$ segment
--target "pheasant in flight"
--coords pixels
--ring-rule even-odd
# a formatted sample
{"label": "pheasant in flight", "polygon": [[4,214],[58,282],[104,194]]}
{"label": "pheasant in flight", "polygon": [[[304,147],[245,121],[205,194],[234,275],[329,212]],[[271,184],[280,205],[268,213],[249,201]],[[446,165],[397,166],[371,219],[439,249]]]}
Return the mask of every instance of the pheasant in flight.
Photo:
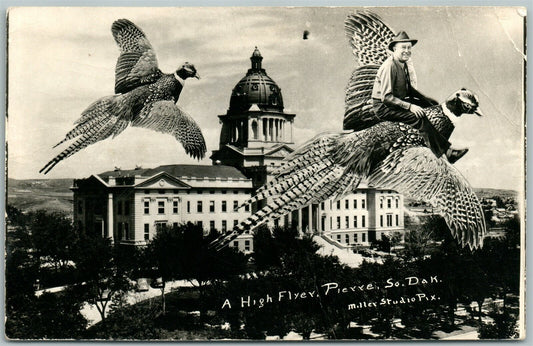
{"label": "pheasant in flight", "polygon": [[39,172],[48,173],[55,165],[86,147],[97,142],[119,134],[129,125],[146,128],[172,135],[182,144],[187,154],[198,159],[204,158],[206,150],[205,141],[201,131],[195,121],[176,104],[186,79],[191,77],[200,78],[193,64],[186,62],[173,73],[165,74],[159,69],[155,52],[144,33],[137,26],[127,19],[119,19],[113,23],[111,30],[120,52],[115,71],[115,95],[103,97],[89,106],[75,123],[75,127],[54,147],[73,139],[77,139],[44,166]]}
{"label": "pheasant in flight", "polygon": [[[314,203],[319,203],[330,198],[339,199],[355,190],[363,179],[370,186],[394,190],[411,198],[427,201],[435,207],[445,219],[454,238],[462,245],[473,249],[481,247],[486,229],[483,211],[476,195],[466,179],[444,158],[437,158],[427,146],[417,130],[403,123],[391,122],[376,122],[369,102],[376,73],[380,65],[387,57],[386,49],[389,41],[395,36],[392,30],[376,15],[367,10],[363,10],[349,16],[345,22],[345,29],[359,63],[346,89],[346,111],[344,121],[344,129],[351,128],[352,132],[330,133],[320,134],[290,154],[274,174],[272,181],[260,188],[246,205],[268,198],[266,205],[234,228],[229,234],[223,235],[211,243],[214,248],[219,249],[244,232],[270,220],[275,220],[290,212]],[[463,88],[452,94],[444,103],[424,109],[428,119],[444,137],[449,138],[455,127],[449,117],[471,114],[481,115],[477,96],[472,92]],[[375,123],[365,125],[358,131],[357,127],[364,121]]]}

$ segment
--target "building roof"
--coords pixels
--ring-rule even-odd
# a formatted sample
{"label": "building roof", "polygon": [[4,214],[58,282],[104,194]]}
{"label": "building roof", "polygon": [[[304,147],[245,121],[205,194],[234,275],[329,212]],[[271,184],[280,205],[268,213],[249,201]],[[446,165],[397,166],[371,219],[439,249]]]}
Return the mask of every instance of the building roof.
{"label": "building roof", "polygon": [[120,170],[109,171],[98,174],[99,177],[106,180],[110,177],[131,177],[136,176],[151,177],[161,172],[165,172],[175,177],[185,177],[208,178],[216,178],[225,179],[229,178],[236,179],[247,179],[247,177],[234,167],[222,165],[215,165],[211,166],[205,165],[193,165],[175,164],[173,165],[163,165],[155,168]]}

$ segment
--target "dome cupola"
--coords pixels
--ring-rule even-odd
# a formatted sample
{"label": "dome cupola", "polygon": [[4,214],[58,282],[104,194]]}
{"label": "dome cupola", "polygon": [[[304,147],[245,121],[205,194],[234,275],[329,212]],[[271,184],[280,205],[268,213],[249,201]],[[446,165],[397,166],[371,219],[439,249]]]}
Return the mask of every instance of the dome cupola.
{"label": "dome cupola", "polygon": [[283,112],[283,102],[281,90],[278,86],[266,73],[262,66],[263,57],[256,46],[251,57],[251,67],[246,74],[236,85],[232,91],[228,113],[239,113],[248,110],[255,103],[261,111],[268,111]]}

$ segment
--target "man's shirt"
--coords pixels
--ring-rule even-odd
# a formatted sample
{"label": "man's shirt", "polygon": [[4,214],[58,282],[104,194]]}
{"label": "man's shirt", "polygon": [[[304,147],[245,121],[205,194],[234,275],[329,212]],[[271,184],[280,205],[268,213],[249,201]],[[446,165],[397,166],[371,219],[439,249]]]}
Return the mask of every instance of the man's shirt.
{"label": "man's shirt", "polygon": [[407,110],[410,106],[410,103],[403,101],[409,94],[408,83],[405,71],[405,64],[393,58],[393,56],[389,56],[380,67],[376,76],[372,92],[372,98],[378,99],[388,106],[397,106]]}

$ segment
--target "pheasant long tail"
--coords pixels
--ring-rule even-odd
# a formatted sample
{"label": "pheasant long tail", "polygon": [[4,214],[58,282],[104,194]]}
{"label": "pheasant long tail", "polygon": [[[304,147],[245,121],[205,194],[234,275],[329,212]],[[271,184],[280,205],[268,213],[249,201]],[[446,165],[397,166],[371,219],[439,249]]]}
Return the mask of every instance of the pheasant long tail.
{"label": "pheasant long tail", "polygon": [[66,134],[64,139],[54,146],[55,147],[71,139],[76,139],[73,143],[47,163],[39,172],[46,174],[52,169],[61,161],[69,157],[88,146],[111,136],[115,136],[121,132],[128,126],[129,122],[118,115],[123,110],[119,109],[120,103],[115,102],[115,96],[111,96],[100,99],[87,108],[82,114],[79,120],[76,122],[77,126]]}

